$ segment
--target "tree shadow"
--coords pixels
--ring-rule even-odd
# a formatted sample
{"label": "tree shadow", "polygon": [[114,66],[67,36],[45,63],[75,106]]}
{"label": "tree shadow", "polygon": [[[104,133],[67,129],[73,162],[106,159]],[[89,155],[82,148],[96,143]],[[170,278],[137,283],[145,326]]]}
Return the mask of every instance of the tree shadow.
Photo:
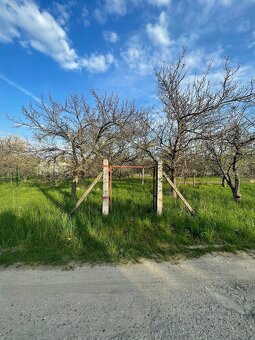
{"label": "tree shadow", "polygon": [[[33,214],[39,217],[37,221],[25,214],[21,217],[11,211],[6,211],[0,214],[0,265],[9,265],[19,262],[29,264],[65,264],[74,260],[77,261],[106,262],[111,261],[111,256],[108,252],[107,248],[104,244],[94,237],[86,224],[78,218],[68,220],[67,225],[61,225],[61,221],[57,218],[54,220],[54,224],[50,224],[49,221],[39,214]],[[68,224],[73,223],[73,234],[68,237]],[[32,209],[36,209],[34,206]]]}
{"label": "tree shadow", "polygon": [[[101,262],[111,262],[114,260],[109,248],[106,244],[95,237],[93,237],[91,232],[92,228],[91,227],[89,231],[89,226],[86,220],[81,214],[76,214],[73,218],[75,221],[76,229],[78,237],[82,245],[82,247],[80,255],[80,259],[84,261]],[[97,209],[96,204],[89,207],[94,211]]]}
{"label": "tree shadow", "polygon": [[[53,189],[51,186],[48,190],[45,187],[41,186],[38,183],[37,187],[40,191],[55,207],[68,214],[71,210],[72,206],[70,200],[64,200],[64,204],[59,202],[50,192],[49,194],[49,190]],[[62,192],[60,191],[59,191],[60,193]],[[55,189],[57,188],[53,188]],[[65,199],[65,196],[64,197]]]}
{"label": "tree shadow", "polygon": [[64,188],[60,187],[56,187],[56,189],[62,196],[63,194],[63,197],[69,200],[71,200],[71,193],[64,190]]}

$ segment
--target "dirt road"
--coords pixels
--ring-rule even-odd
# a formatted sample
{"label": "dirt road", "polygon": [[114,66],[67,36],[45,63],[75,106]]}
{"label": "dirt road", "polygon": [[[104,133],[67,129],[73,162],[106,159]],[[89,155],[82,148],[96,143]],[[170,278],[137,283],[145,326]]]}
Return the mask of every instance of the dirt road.
{"label": "dirt road", "polygon": [[0,339],[144,339],[255,339],[255,257],[244,253],[234,254],[208,255],[198,259],[182,260],[176,264],[166,262],[160,263],[145,261],[141,264],[121,266],[82,266],[70,271],[64,271],[60,269],[30,269],[26,267],[4,269],[0,269]]}

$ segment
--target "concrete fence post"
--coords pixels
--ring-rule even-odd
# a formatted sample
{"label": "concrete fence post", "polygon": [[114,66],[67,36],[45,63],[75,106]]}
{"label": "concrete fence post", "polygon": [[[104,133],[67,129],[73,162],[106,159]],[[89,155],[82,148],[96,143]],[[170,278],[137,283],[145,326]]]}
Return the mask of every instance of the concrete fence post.
{"label": "concrete fence post", "polygon": [[104,159],[103,162],[103,195],[102,200],[103,198],[102,209],[102,214],[104,215],[108,215],[109,213],[109,164],[107,159]]}
{"label": "concrete fence post", "polygon": [[156,209],[157,215],[162,215],[163,207],[163,164],[162,160],[159,160],[157,163],[156,176]]}

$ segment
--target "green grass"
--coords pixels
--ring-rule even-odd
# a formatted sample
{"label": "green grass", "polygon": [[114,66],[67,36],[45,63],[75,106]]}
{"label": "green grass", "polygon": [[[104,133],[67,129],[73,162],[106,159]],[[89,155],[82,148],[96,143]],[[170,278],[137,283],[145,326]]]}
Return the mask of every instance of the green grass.
{"label": "green grass", "polygon": [[[213,245],[222,245],[224,249],[232,250],[243,249],[255,249],[255,184],[246,182],[242,184],[242,201],[239,205],[232,200],[230,190],[221,188],[219,179],[213,179],[207,184],[204,178],[200,180],[196,187],[180,184],[180,189],[196,212],[195,216],[190,215],[180,201],[169,196],[170,187],[164,182],[164,211],[163,216],[157,217],[152,210],[151,180],[146,179],[146,184],[143,188],[138,178],[115,180],[113,188],[114,197],[112,213],[108,216],[102,216],[101,209],[102,183],[98,183],[87,199],[80,207],[76,214],[70,218],[69,213],[73,207],[69,193],[69,183],[64,183],[56,187],[48,184],[23,183],[18,186],[7,183],[0,185],[0,264],[8,265],[16,262],[50,264],[63,264],[71,261],[110,262],[118,262],[137,261],[141,258],[151,258],[160,260],[167,259],[180,254],[195,255],[214,249]],[[193,250],[188,247],[192,245],[208,245],[208,249]],[[86,181],[80,187],[79,196],[90,182]]]}

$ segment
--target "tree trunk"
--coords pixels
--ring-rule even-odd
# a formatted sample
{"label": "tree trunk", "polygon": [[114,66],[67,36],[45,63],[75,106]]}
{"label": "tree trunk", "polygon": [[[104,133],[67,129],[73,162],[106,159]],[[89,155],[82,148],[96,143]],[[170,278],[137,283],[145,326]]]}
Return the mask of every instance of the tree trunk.
{"label": "tree trunk", "polygon": [[187,178],[185,174],[183,178],[184,182],[184,185],[187,185]]}
{"label": "tree trunk", "polygon": [[226,185],[226,180],[224,176],[222,176],[221,184],[223,188],[224,187],[225,189]]}
{"label": "tree trunk", "polygon": [[72,179],[71,190],[71,194],[73,201],[76,201],[77,199],[77,188],[78,180],[79,178],[77,174],[75,174]]}
{"label": "tree trunk", "polygon": [[234,180],[234,184],[233,197],[236,202],[240,202],[241,201],[240,186],[240,179],[238,170],[237,165],[239,153],[239,151],[237,151],[233,161],[233,166],[232,168],[235,176]]}
{"label": "tree trunk", "polygon": [[235,185],[232,191],[234,200],[237,202],[240,202],[241,201],[240,186],[240,181],[239,176],[236,175],[235,178]]}

